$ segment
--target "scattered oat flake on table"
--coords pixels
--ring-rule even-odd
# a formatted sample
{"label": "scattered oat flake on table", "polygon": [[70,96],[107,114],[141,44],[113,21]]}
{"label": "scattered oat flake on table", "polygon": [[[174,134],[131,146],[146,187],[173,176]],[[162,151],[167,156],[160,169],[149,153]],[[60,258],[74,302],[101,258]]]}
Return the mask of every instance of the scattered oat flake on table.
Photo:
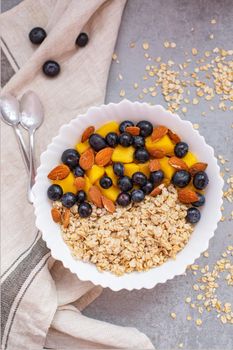
{"label": "scattered oat flake on table", "polygon": [[170,314],[171,318],[176,319],[176,313],[172,312]]}
{"label": "scattered oat flake on table", "polygon": [[121,89],[119,95],[122,97],[124,97],[126,93],[124,89]]}
{"label": "scattered oat flake on table", "polygon": [[216,24],[216,19],[214,18],[212,19],[211,19],[210,23],[212,24]]}
{"label": "scattered oat flake on table", "polygon": [[202,320],[201,319],[197,319],[196,321],[196,325],[201,326],[202,324]]}
{"label": "scattered oat flake on table", "polygon": [[192,50],[191,50],[193,55],[196,56],[198,54],[198,50],[196,48],[192,48]]}
{"label": "scattered oat flake on table", "polygon": [[194,129],[197,129],[195,130],[199,129],[199,124],[195,123],[193,125]]}
{"label": "scattered oat flake on table", "polygon": [[115,53],[113,53],[112,58],[113,60],[117,60],[117,54]]}
{"label": "scattered oat flake on table", "polygon": [[143,44],[142,45],[144,50],[148,50],[149,48],[149,43],[147,42],[143,42]]}
{"label": "scattered oat flake on table", "polygon": [[212,41],[214,38],[214,34],[210,34],[209,37]]}
{"label": "scattered oat flake on table", "polygon": [[120,79],[118,80],[123,80],[123,76],[119,73],[118,78]]}
{"label": "scattered oat flake on table", "polygon": [[171,42],[170,47],[172,48],[176,48],[176,43],[175,42]]}
{"label": "scattered oat flake on table", "polygon": [[136,43],[135,42],[131,42],[130,44],[130,48],[134,48],[136,45]]}
{"label": "scattered oat flake on table", "polygon": [[165,40],[164,45],[165,48],[169,48],[170,46],[170,44],[167,40],[166,42]]}
{"label": "scattered oat flake on table", "polygon": [[139,87],[138,83],[134,83],[134,89],[137,89]]}

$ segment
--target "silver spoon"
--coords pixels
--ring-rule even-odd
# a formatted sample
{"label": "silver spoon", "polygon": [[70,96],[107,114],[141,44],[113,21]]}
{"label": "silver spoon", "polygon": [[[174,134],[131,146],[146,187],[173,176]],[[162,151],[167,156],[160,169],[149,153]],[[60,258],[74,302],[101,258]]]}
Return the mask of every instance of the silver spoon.
{"label": "silver spoon", "polygon": [[21,154],[26,168],[27,172],[29,172],[29,160],[28,156],[22,135],[19,128],[20,118],[19,104],[17,99],[12,95],[8,93],[0,97],[0,108],[2,120],[7,124],[13,127],[16,137]]}
{"label": "silver spoon", "polygon": [[43,121],[44,117],[43,107],[39,98],[33,91],[27,91],[22,97],[20,103],[21,115],[20,122],[23,127],[29,132],[29,171],[28,194],[28,201],[33,204],[33,197],[32,188],[34,184],[36,172],[34,156],[34,134],[37,128],[39,128]]}

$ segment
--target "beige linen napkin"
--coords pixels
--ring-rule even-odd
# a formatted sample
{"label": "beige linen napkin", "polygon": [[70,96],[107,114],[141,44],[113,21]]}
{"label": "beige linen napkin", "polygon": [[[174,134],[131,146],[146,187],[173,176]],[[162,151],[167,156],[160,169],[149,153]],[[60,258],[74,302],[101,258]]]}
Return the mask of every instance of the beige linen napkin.
{"label": "beige linen napkin", "polygon": [[[27,175],[11,128],[2,123],[1,133],[2,151],[2,246],[2,278],[1,333],[2,349],[41,349],[45,347],[58,349],[111,348],[134,348],[153,349],[152,344],[146,336],[133,328],[125,328],[90,319],[82,315],[81,311],[100,294],[102,289],[89,282],[82,282],[59,262],[53,260],[39,232],[35,229],[33,209],[26,201],[26,189]],[[20,5],[1,15],[1,44],[4,52],[17,73],[4,88],[2,92],[11,92],[19,98],[27,90],[31,89],[38,94],[45,108],[45,122],[36,134],[37,158],[45,149],[51,138],[57,134],[59,127],[92,105],[97,105],[104,102],[108,72],[125,2],[125,0],[25,0]],[[34,26],[43,26],[48,34],[46,40],[37,48],[28,41],[28,33]],[[61,66],[61,74],[53,79],[46,78],[41,71],[42,64],[49,59],[55,59]],[[75,40],[80,31],[86,31],[89,35],[90,41],[84,49],[74,47]]]}

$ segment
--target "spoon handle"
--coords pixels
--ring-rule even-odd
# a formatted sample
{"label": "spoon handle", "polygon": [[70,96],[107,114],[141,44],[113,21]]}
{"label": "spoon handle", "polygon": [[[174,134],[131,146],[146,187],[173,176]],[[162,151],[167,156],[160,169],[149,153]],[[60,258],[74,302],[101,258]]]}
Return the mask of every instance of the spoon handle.
{"label": "spoon handle", "polygon": [[29,172],[28,191],[28,199],[29,203],[33,204],[33,197],[32,188],[35,182],[36,171],[35,170],[34,150],[34,149],[34,130],[29,132]]}
{"label": "spoon handle", "polygon": [[27,172],[29,172],[29,160],[25,145],[22,135],[18,126],[19,125],[15,125],[14,128],[14,130],[18,144],[21,154],[22,157],[26,168]]}

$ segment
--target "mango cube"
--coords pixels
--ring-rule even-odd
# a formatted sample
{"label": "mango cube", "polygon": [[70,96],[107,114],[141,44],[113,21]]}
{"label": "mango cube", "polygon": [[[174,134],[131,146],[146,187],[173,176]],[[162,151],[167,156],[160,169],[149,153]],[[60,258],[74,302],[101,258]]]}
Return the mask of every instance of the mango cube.
{"label": "mango cube", "polygon": [[111,186],[111,187],[107,189],[103,189],[100,185],[98,180],[96,183],[96,184],[100,189],[101,193],[106,197],[114,202],[115,202],[117,198],[120,193],[120,191],[117,187],[113,186]]}
{"label": "mango cube", "polygon": [[190,167],[194,164],[198,162],[198,161],[196,157],[193,153],[189,152],[181,159],[188,165],[186,166]]}
{"label": "mango cube", "polygon": [[112,121],[110,122],[109,122],[100,127],[95,133],[96,133],[102,136],[103,137],[104,137],[110,132],[116,132],[116,134],[119,130],[119,124],[117,122],[113,121]]}
{"label": "mango cube", "polygon": [[77,144],[76,145],[75,147],[77,151],[81,154],[85,152],[90,146],[88,140],[83,143],[82,142]]}
{"label": "mango cube", "polygon": [[63,191],[63,193],[70,192],[74,193],[75,194],[77,193],[77,189],[75,185],[74,184],[74,180],[75,178],[72,172],[70,172],[68,176],[64,179],[60,180],[53,180],[52,183],[55,184],[60,185]]}
{"label": "mango cube", "polygon": [[96,182],[98,180],[104,175],[105,171],[104,167],[99,166],[95,164],[94,164],[91,169],[90,168],[87,172],[87,176],[89,179],[91,183],[92,184]]}
{"label": "mango cube", "polygon": [[161,168],[164,173],[165,178],[169,179],[170,181],[172,177],[175,172],[175,169],[168,163],[169,159],[168,157],[163,157],[165,158],[159,159],[161,167]]}
{"label": "mango cube", "polygon": [[112,165],[110,165],[106,167],[105,170],[106,173],[108,177],[110,177],[114,185],[117,186],[117,183],[118,179],[113,170],[113,169]]}
{"label": "mango cube", "polygon": [[134,163],[129,163],[131,164],[125,164],[124,167],[124,175],[131,177],[132,177],[133,174],[141,170],[139,170],[139,165]]}
{"label": "mango cube", "polygon": [[113,162],[132,163],[134,159],[134,154],[135,150],[133,146],[127,147],[127,148],[120,145],[118,145],[114,150],[111,158]]}
{"label": "mango cube", "polygon": [[150,173],[149,166],[149,162],[145,162],[147,163],[139,164],[138,163],[139,167],[139,171],[143,173],[148,177],[149,177]]}
{"label": "mango cube", "polygon": [[161,148],[165,150],[167,154],[172,155],[174,152],[174,144],[171,140],[167,135],[164,135],[159,141],[155,142],[152,141],[150,136],[146,138],[146,147],[148,150],[152,149]]}

